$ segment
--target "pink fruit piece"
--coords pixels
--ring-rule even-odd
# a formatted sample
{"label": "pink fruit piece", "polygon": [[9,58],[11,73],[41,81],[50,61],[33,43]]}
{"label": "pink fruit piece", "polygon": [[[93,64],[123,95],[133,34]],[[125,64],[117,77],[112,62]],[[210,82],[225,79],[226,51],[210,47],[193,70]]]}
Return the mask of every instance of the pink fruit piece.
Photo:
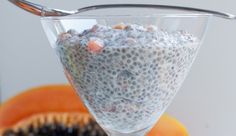
{"label": "pink fruit piece", "polygon": [[147,31],[149,32],[153,32],[157,30],[157,27],[152,25],[150,25],[146,27]]}
{"label": "pink fruit piece", "polygon": [[90,52],[95,53],[99,53],[103,48],[104,47],[102,43],[98,41],[94,40],[90,40],[88,43],[87,48]]}

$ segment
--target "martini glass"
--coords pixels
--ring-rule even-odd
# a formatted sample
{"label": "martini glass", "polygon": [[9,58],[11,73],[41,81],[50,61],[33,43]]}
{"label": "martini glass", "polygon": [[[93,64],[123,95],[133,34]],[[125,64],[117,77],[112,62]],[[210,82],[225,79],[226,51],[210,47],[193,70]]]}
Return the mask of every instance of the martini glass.
{"label": "martini glass", "polygon": [[[41,22],[51,45],[56,52],[60,60],[65,71],[66,76],[79,95],[90,112],[103,129],[111,136],[144,136],[158,120],[170,103],[181,86],[195,58],[204,37],[208,22],[211,14],[177,10],[163,9],[153,9],[146,7],[129,8],[125,7],[113,8],[112,7],[89,11],[80,14],[63,17],[42,17]],[[123,23],[121,26],[129,26],[130,37],[136,35],[134,31],[141,27],[143,37],[135,38],[138,42],[129,39],[120,46],[115,44],[120,43],[114,40],[115,34],[113,29],[115,25]],[[89,43],[88,39],[96,37],[106,41],[111,46],[103,46],[99,52],[91,52],[88,48],[83,46]],[[87,34],[93,31],[97,31],[93,29],[104,29],[94,36]],[[122,42],[128,37],[120,37]],[[121,32],[126,30],[120,30]]]}

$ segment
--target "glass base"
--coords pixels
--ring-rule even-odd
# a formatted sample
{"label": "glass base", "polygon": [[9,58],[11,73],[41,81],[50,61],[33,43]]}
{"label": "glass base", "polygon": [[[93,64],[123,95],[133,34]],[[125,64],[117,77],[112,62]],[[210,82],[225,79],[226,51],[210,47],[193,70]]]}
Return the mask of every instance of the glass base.
{"label": "glass base", "polygon": [[146,134],[150,129],[150,127],[134,132],[130,133],[121,133],[114,131],[109,130],[105,130],[108,135],[109,136],[145,136]]}

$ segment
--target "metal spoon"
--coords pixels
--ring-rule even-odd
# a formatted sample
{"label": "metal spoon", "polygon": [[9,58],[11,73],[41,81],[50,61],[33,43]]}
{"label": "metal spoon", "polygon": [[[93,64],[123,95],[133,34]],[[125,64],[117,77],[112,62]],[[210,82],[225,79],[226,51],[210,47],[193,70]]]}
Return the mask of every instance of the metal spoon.
{"label": "metal spoon", "polygon": [[177,6],[163,5],[142,4],[114,4],[102,5],[98,5],[90,6],[71,11],[62,10],[58,9],[48,8],[44,6],[37,4],[24,0],[7,0],[19,7],[29,12],[39,16],[45,16],[43,17],[52,16],[65,16],[69,15],[76,14],[87,11],[92,10],[108,8],[119,8],[123,7],[134,8],[140,7],[138,8],[149,8],[166,9],[183,10],[185,11],[200,12],[214,15],[215,16],[227,19],[236,19],[236,16],[232,14],[216,11],[203,9],[188,7]]}

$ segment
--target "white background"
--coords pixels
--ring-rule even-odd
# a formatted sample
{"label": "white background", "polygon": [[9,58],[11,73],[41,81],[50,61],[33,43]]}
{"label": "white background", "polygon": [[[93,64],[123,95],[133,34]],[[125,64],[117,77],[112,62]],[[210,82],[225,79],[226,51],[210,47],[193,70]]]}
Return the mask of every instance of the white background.
{"label": "white background", "polygon": [[[236,39],[236,21],[230,21],[217,18],[213,18],[210,23],[207,35],[203,45],[190,73],[177,96],[169,108],[167,112],[181,120],[187,127],[191,136],[236,136],[236,105],[236,47],[235,43]],[[56,57],[45,36],[38,17],[29,14],[11,5],[5,0],[0,0],[0,72],[1,76],[0,85],[2,96],[0,97],[4,100],[24,89],[35,86],[52,83],[62,83],[66,82],[64,75]],[[197,7],[231,12],[236,14],[235,0],[167,0],[163,1],[145,0],[145,3],[166,4]],[[117,1],[107,0],[101,0],[97,1],[93,0],[50,0],[46,1],[34,0],[35,2],[58,8],[67,9],[73,9],[94,4],[120,3],[124,2],[129,3],[143,3],[142,0],[121,0]]]}

